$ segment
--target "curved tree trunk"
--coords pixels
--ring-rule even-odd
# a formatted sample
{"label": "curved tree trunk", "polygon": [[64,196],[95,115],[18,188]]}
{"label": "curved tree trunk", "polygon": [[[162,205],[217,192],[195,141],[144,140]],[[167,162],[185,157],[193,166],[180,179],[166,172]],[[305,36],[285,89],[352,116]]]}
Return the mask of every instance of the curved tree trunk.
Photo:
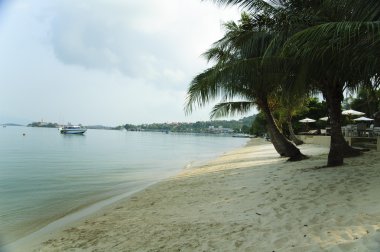
{"label": "curved tree trunk", "polygon": [[296,161],[301,160],[307,158],[300,151],[296,146],[295,146],[281,133],[274,120],[271,112],[266,98],[259,100],[258,105],[266,116],[267,125],[268,129],[271,139],[273,145],[276,150],[280,155],[285,157],[289,157],[289,161]]}
{"label": "curved tree trunk", "polygon": [[294,132],[294,130],[292,126],[291,119],[291,117],[289,117],[287,121],[288,129],[290,134],[289,137],[291,141],[293,141],[294,144],[299,145],[303,144],[304,142],[297,137]]}
{"label": "curved tree trunk", "polygon": [[343,85],[335,83],[331,85],[326,85],[326,91],[325,93],[326,101],[329,111],[331,127],[331,137],[330,150],[329,152],[327,166],[338,166],[343,165],[343,157],[350,157],[360,155],[360,151],[349,146],[345,140],[342,133],[341,128],[342,124],[341,107],[341,103],[343,100]]}

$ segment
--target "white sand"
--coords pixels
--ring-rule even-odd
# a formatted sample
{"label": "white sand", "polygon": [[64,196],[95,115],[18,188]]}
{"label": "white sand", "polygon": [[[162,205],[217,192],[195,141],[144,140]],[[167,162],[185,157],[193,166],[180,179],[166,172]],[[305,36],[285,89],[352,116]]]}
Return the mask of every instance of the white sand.
{"label": "white sand", "polygon": [[300,147],[304,154],[311,155],[310,159],[299,162],[287,162],[276,154],[271,144],[263,143],[257,146],[248,146],[229,153],[198,169],[188,170],[173,178],[162,182],[117,203],[98,213],[83,220],[64,230],[45,237],[45,241],[32,248],[37,251],[270,251],[380,251],[380,152],[371,151],[358,158],[345,159],[346,166],[336,168],[312,169],[326,164],[328,149],[314,145],[304,145]]}

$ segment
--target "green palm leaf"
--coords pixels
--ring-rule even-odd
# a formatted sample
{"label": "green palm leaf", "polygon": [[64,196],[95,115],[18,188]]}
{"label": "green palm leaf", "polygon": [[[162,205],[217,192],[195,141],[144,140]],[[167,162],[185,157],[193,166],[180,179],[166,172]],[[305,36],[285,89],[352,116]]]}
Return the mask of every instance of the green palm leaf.
{"label": "green palm leaf", "polygon": [[258,10],[270,9],[275,8],[273,7],[279,5],[284,1],[280,0],[232,0],[210,0],[220,5],[226,5],[224,6],[231,5],[237,5],[242,8],[246,8],[249,10],[260,9]]}
{"label": "green palm leaf", "polygon": [[218,118],[228,116],[232,116],[240,114],[245,114],[254,108],[255,104],[254,102],[244,101],[237,101],[235,102],[221,102],[214,106],[210,114],[211,119],[212,118]]}
{"label": "green palm leaf", "polygon": [[[339,76],[339,80],[355,85],[367,80],[380,73],[380,21],[374,22],[345,22],[327,23],[309,28],[295,34],[284,44],[283,55],[296,58],[312,66],[307,71],[313,76]],[[318,68],[312,67],[318,65]]]}

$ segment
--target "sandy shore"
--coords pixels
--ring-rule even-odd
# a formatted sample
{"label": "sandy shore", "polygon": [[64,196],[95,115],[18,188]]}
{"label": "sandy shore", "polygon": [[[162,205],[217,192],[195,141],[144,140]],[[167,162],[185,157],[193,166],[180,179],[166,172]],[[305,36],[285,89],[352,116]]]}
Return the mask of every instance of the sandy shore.
{"label": "sandy shore", "polygon": [[200,168],[185,171],[179,175],[152,186],[95,214],[65,229],[43,237],[40,243],[27,246],[29,251],[271,251],[380,251],[380,152],[370,151],[359,157],[345,160],[346,165],[338,168],[314,169],[326,164],[328,149],[314,145],[304,145],[300,147],[304,154],[311,155],[310,159],[299,162],[287,162],[278,156],[271,144],[260,142],[228,153]]}

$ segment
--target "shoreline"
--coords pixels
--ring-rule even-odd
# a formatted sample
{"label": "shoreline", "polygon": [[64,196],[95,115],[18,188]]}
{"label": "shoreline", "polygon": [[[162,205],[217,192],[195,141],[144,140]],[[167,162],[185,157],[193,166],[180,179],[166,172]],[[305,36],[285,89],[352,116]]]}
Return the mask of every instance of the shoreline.
{"label": "shoreline", "polygon": [[133,190],[119,195],[113,196],[110,198],[99,201],[83,207],[73,212],[67,214],[61,217],[50,222],[46,225],[41,228],[26,235],[10,243],[0,247],[0,252],[15,251],[25,251],[25,248],[29,247],[37,244],[43,240],[45,236],[58,232],[69,227],[73,225],[77,222],[85,218],[93,215],[105,208],[114,204],[121,200],[126,199],[143,190],[153,185],[162,182],[160,181],[156,181],[145,185],[144,185]]}
{"label": "shoreline", "polygon": [[171,251],[180,249],[184,251],[333,251],[380,251],[380,199],[377,195],[380,191],[380,158],[377,152],[369,152],[357,158],[345,159],[345,166],[339,168],[315,169],[324,165],[327,157],[328,148],[306,144],[301,146],[301,150],[305,155],[310,155],[310,159],[297,162],[286,162],[284,158],[279,158],[272,145],[266,142],[258,145],[249,141],[246,146],[229,152],[197,168],[185,169],[179,174],[152,185],[128,197],[105,207],[99,211],[60,230],[43,236],[27,249],[35,251],[63,251],[73,249],[85,251]]}
{"label": "shoreline", "polygon": [[[15,240],[1,246],[0,247],[0,252],[26,251],[25,249],[37,244],[43,240],[41,237],[45,237],[58,232],[74,225],[85,218],[96,214],[103,211],[119,201],[126,200],[136,194],[148,188],[178,175],[182,173],[202,166],[226,153],[226,152],[220,154],[216,154],[207,159],[195,160],[184,166],[179,170],[175,172],[172,172],[165,177],[146,184],[142,184],[130,191],[114,195],[110,197],[99,200],[83,206],[74,211],[69,212],[56,219],[52,219],[51,221],[35,230]],[[248,141],[239,149],[246,145],[251,141]]]}

